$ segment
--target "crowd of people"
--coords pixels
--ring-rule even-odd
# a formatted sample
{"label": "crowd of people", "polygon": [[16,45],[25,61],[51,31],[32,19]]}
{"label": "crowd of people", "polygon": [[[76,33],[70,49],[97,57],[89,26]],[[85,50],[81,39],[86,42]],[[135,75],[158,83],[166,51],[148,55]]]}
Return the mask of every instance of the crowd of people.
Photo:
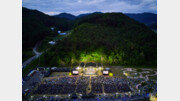
{"label": "crowd of people", "polygon": [[44,80],[42,84],[38,85],[38,88],[33,92],[36,94],[67,94],[75,92],[76,85],[75,84],[75,83],[77,79],[77,77],[61,77],[53,79],[48,79]]}
{"label": "crowd of people", "polygon": [[114,93],[118,92],[120,93],[124,92],[128,92],[132,90],[129,88],[127,80],[123,78],[115,77],[109,77],[99,76],[97,77],[93,77],[91,78],[92,88],[92,92],[98,93],[102,92],[102,84],[104,87],[104,92],[107,93]]}
{"label": "crowd of people", "polygon": [[[154,94],[152,95],[157,95],[157,82],[156,82],[152,80],[148,80],[141,78],[128,78],[120,77],[112,76],[114,77],[104,76],[66,76],[68,75],[62,76],[58,76],[54,77],[54,76],[43,79],[43,80],[40,84],[38,83],[42,80],[40,79],[36,80],[32,78],[34,78],[41,77],[42,75],[36,76],[36,74],[30,78],[34,81],[30,82],[31,80],[27,80],[27,81],[23,79],[27,84],[29,81],[30,83],[28,85],[33,88],[36,86],[37,88],[32,92],[35,94],[42,95],[31,99],[39,101],[44,100],[55,100],[59,101],[60,100],[65,99],[68,101],[68,99],[72,99],[72,94],[76,94],[81,97],[77,97],[78,99],[82,99],[88,97],[86,94],[87,94],[87,90],[89,87],[89,85],[91,85],[90,89],[90,93],[94,94],[92,99],[101,99],[104,101],[111,99],[119,99],[123,100],[134,99],[144,99],[149,98],[149,93]],[[62,69],[53,69],[53,71],[43,72],[44,74],[48,74],[52,72],[63,71],[69,71],[68,69],[64,68]],[[55,96],[58,95],[65,95],[68,94],[62,98],[62,96]],[[44,97],[43,95],[51,95],[53,96],[48,96]],[[26,86],[24,82],[23,84],[24,88]]]}
{"label": "crowd of people", "polygon": [[75,83],[77,79],[77,77],[71,77],[65,76],[67,77],[61,77],[50,79],[52,78],[46,79],[45,79],[43,83],[46,84],[62,84],[66,85],[67,84],[75,84]]}
{"label": "crowd of people", "polygon": [[40,84],[37,89],[37,90],[34,91],[34,94],[67,94],[71,93],[75,91],[75,87],[77,86],[73,85],[67,85],[53,84]]}
{"label": "crowd of people", "polygon": [[83,76],[79,77],[77,82],[76,93],[86,94],[84,93],[86,93],[86,89],[89,83],[89,77],[88,77]]}
{"label": "crowd of people", "polygon": [[[52,78],[46,79],[38,86],[38,87],[35,91],[35,93],[40,94],[67,94],[75,92],[78,93],[86,93],[86,91],[90,81],[90,77],[85,76],[75,77],[70,77],[66,76],[68,77],[61,77],[50,79]],[[103,93],[103,87],[105,93],[114,93],[118,92],[120,93],[124,92],[128,92],[132,90],[129,88],[127,80],[123,79],[125,78],[111,77],[97,76],[95,77],[91,77],[91,89],[92,93],[97,93],[95,94],[102,93]]]}
{"label": "crowd of people", "polygon": [[33,100],[38,101],[45,101],[43,100],[48,101],[72,101],[72,99],[80,100],[80,101],[84,99],[87,99],[88,97],[88,101],[96,101],[94,100],[101,101],[108,101],[113,100],[117,101],[116,100],[120,101],[118,100],[123,101],[131,101],[129,100],[136,101],[145,101],[143,100],[147,101],[146,100],[148,101],[151,95],[152,94],[146,93],[142,94],[135,94],[131,95],[127,94],[119,94],[103,95],[104,94],[98,95],[94,95],[90,97],[90,96],[83,95],[79,95],[75,98],[72,96],[74,95],[64,96],[55,96],[57,95],[53,96],[35,96],[30,98],[29,100],[32,101],[30,100],[35,101]]}
{"label": "crowd of people", "polygon": [[[91,93],[96,94],[96,96],[97,98],[108,99],[112,98],[123,99],[125,98],[128,99],[146,98],[149,91],[147,91],[147,89],[152,88],[154,93],[158,92],[157,91],[157,86],[153,82],[147,81],[148,85],[144,86],[140,85],[138,89],[142,92],[131,93],[131,95],[123,95],[125,96],[120,95],[116,95],[116,94],[117,93],[121,94],[124,93],[128,93],[135,90],[129,87],[132,85],[137,85],[139,84],[144,80],[140,79],[132,79],[116,77],[95,76],[91,77],[91,79],[87,76],[79,76],[71,77],[67,76],[65,77],[53,78],[53,79],[51,78],[44,80],[37,88],[34,92],[34,94],[38,94],[42,95],[47,94],[53,95],[62,94],[71,94],[75,93],[78,94],[82,94],[82,95],[86,94],[89,83],[91,83]],[[98,94],[102,95],[103,93],[108,94],[113,94],[110,96],[97,96]],[[115,94],[113,97],[112,95],[114,94]]]}
{"label": "crowd of people", "polygon": [[102,93],[103,93],[102,84],[98,83],[92,83],[92,93],[97,93],[95,94]]}

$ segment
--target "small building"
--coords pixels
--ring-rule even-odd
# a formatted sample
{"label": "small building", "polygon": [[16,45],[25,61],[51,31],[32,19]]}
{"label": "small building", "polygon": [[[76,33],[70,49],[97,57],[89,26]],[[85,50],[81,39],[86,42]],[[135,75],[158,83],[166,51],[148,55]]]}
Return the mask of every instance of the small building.
{"label": "small building", "polygon": [[50,41],[49,44],[54,45],[56,43],[54,41]]}
{"label": "small building", "polygon": [[51,27],[51,30],[54,31],[54,27]]}
{"label": "small building", "polygon": [[66,35],[68,33],[60,33],[60,35]]}
{"label": "small building", "polygon": [[51,69],[52,71],[56,71],[57,69],[57,67],[52,67]]}
{"label": "small building", "polygon": [[72,70],[72,75],[79,75],[79,71],[75,69]]}
{"label": "small building", "polygon": [[102,72],[103,75],[109,75],[110,71],[111,72],[110,68],[105,68]]}
{"label": "small building", "polygon": [[61,32],[60,30],[57,31],[59,35]]}

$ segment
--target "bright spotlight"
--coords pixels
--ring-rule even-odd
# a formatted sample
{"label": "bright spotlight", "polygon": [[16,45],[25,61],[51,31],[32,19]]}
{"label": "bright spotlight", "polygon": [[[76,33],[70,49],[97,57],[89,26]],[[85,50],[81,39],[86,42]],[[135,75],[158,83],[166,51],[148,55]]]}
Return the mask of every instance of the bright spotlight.
{"label": "bright spotlight", "polygon": [[82,68],[78,67],[76,69],[78,70]]}

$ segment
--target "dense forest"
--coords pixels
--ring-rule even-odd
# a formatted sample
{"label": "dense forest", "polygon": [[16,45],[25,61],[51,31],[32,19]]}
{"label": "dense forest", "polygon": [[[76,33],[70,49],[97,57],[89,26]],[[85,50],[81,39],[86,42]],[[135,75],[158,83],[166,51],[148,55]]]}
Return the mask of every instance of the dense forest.
{"label": "dense forest", "polygon": [[23,57],[23,61],[32,56],[33,56],[32,51],[32,49],[38,41],[42,40],[47,36],[53,36],[57,34],[55,33],[53,33],[50,28],[53,27],[57,29],[55,30],[61,29],[63,31],[70,30],[72,26],[71,22],[67,19],[63,18],[59,18],[47,15],[46,15],[43,13],[36,10],[31,10],[23,7],[22,10],[22,37]]}
{"label": "dense forest", "polygon": [[27,69],[34,68],[38,65],[39,66],[51,66],[49,67],[55,66],[59,67],[64,66],[74,66],[79,64],[79,62],[86,62],[90,61],[99,62],[103,63],[103,65],[112,65],[135,66],[156,66],[157,56],[157,34],[148,27],[143,24],[136,21],[121,13],[94,13],[87,16],[81,17],[73,21],[62,18],[54,17],[46,15],[38,11],[34,10],[30,10],[23,8],[23,48],[33,46],[37,41],[41,40],[45,37],[50,36],[57,37],[57,36],[57,32],[50,31],[50,27],[54,26],[54,27],[63,31],[70,30],[68,35],[62,36],[58,36],[59,37],[64,37],[59,40],[56,40],[56,44],[52,46],[40,56],[40,58],[32,62]]}
{"label": "dense forest", "polygon": [[23,14],[22,12],[22,27],[23,39],[22,37],[23,41],[23,47],[25,47],[34,46],[36,42],[42,39],[47,35],[51,34],[50,31],[50,27],[55,27],[62,30],[63,31],[69,30],[71,29],[71,25],[68,19],[64,18],[59,18],[52,16],[46,15],[43,13],[36,10],[30,10],[26,8],[23,7],[22,10]]}
{"label": "dense forest", "polygon": [[85,61],[83,62],[91,61],[100,62],[104,64],[111,65],[129,65],[133,66],[148,65],[156,65],[156,56],[157,42],[156,37],[157,39],[157,34],[152,31],[147,27],[143,24],[139,23],[132,19],[121,13],[106,13],[104,14],[93,14],[82,18],[77,20],[71,33],[67,37],[62,40],[58,41],[56,45],[47,52],[42,55],[40,64],[43,66],[63,66],[76,65],[80,62]]}

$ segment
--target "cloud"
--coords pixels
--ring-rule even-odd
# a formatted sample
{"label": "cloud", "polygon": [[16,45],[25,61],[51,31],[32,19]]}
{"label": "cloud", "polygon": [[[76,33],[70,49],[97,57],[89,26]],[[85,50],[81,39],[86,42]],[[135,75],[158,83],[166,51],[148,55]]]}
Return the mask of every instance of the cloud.
{"label": "cloud", "polygon": [[45,14],[52,15],[56,15],[61,13],[63,12],[44,12]]}
{"label": "cloud", "polygon": [[50,15],[56,14],[61,12],[65,12],[77,15],[84,13],[89,13],[98,11],[105,12],[115,12],[132,13],[136,13],[149,12],[156,13],[157,11],[157,0],[23,0],[23,7],[26,7],[32,9],[36,9]]}

